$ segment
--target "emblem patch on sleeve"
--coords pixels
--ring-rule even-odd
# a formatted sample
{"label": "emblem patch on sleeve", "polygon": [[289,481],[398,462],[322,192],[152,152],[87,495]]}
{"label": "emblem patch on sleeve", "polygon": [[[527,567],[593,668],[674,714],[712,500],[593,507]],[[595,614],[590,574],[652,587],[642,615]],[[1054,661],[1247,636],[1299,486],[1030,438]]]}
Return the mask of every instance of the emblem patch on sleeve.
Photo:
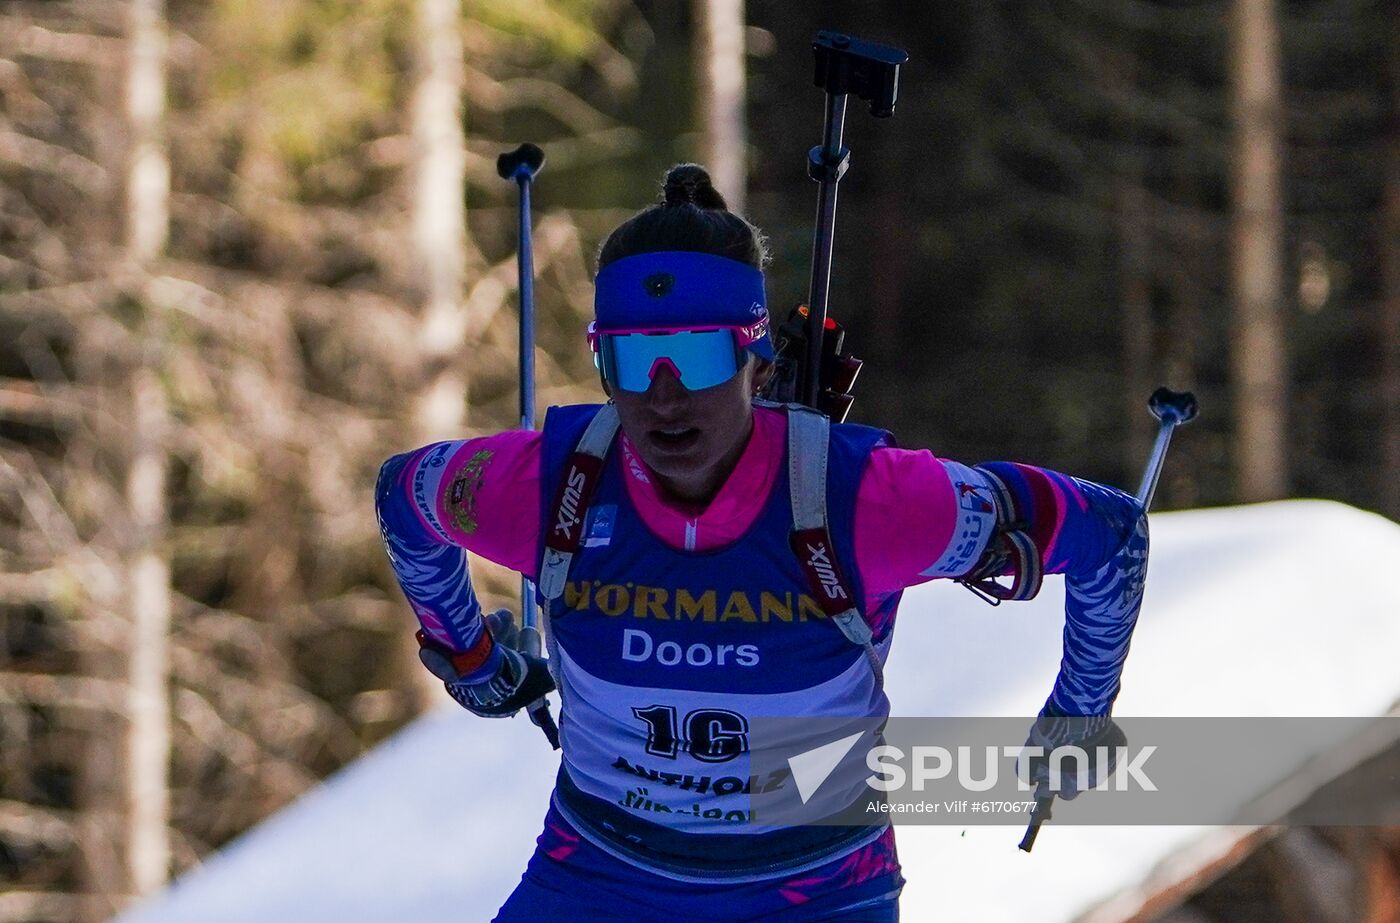
{"label": "emblem patch on sleeve", "polygon": [[454,525],[465,534],[473,534],[478,527],[476,503],[476,494],[481,486],[485,469],[494,454],[493,450],[485,449],[474,454],[458,471],[449,485],[443,506]]}

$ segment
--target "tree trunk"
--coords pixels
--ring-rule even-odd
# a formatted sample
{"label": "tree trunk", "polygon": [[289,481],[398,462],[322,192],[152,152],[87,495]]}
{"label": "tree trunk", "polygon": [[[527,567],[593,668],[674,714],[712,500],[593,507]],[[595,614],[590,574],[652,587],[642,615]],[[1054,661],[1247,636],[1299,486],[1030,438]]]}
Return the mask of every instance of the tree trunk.
{"label": "tree trunk", "polygon": [[153,368],[144,365],[136,372],[132,392],[133,411],[131,440],[133,451],[126,492],[131,513],[135,546],[126,566],[131,624],[127,711],[129,719],[127,766],[129,812],[127,846],[132,895],[140,897],[160,889],[167,880],[170,861],[169,823],[170,801],[168,769],[171,747],[169,628],[171,616],[170,566],[162,547],[169,529],[165,497],[168,462],[164,444],[168,413],[162,382]]}
{"label": "tree trunk", "polygon": [[412,129],[415,157],[412,216],[415,246],[424,284],[424,306],[419,345],[429,374],[415,412],[420,435],[427,440],[459,437],[465,422],[467,383],[461,361],[467,325],[461,301],[465,268],[465,142],[461,119],[461,88],[464,70],[457,0],[418,0],[416,46],[418,77],[412,104]]}
{"label": "tree trunk", "polygon": [[1283,140],[1281,76],[1277,13],[1274,0],[1232,0],[1230,66],[1233,119],[1232,250],[1231,255],[1234,322],[1232,348],[1237,486],[1240,500],[1255,501],[1279,498],[1287,492],[1286,362],[1283,327],[1283,189],[1280,163]]}
{"label": "tree trunk", "polygon": [[[419,0],[417,5],[416,48],[417,83],[411,108],[415,158],[412,195],[414,243],[425,288],[419,348],[427,374],[415,410],[417,443],[461,437],[465,425],[469,382],[462,362],[467,331],[467,320],[462,300],[465,271],[465,141],[461,118],[461,97],[464,66],[457,0]],[[402,652],[412,711],[423,712],[441,691],[440,683],[417,662],[417,645],[406,631]]]}
{"label": "tree trunk", "polygon": [[744,0],[696,0],[694,8],[696,28],[696,91],[700,120],[700,159],[710,172],[716,188],[725,198],[731,210],[742,214],[745,208],[747,177],[746,78]]}
{"label": "tree trunk", "polygon": [[[168,770],[171,746],[169,629],[171,616],[170,565],[164,548],[169,526],[166,500],[168,457],[165,442],[169,426],[168,409],[160,372],[164,329],[154,300],[146,299],[138,354],[130,384],[131,415],[125,494],[131,526],[124,568],[130,619],[127,708],[128,722],[126,781],[127,821],[125,841],[131,896],[141,897],[160,889],[168,878],[171,851],[169,836],[170,795]],[[131,142],[126,178],[126,252],[142,269],[164,251],[169,225],[170,170],[164,142],[166,45],[163,0],[134,0],[129,8],[129,57],[127,75],[127,119]]]}
{"label": "tree trunk", "polygon": [[126,107],[131,143],[127,172],[126,197],[128,223],[126,244],[129,254],[139,263],[146,263],[164,251],[169,227],[170,168],[164,138],[167,38],[165,32],[163,0],[133,0],[129,12],[129,52]]}

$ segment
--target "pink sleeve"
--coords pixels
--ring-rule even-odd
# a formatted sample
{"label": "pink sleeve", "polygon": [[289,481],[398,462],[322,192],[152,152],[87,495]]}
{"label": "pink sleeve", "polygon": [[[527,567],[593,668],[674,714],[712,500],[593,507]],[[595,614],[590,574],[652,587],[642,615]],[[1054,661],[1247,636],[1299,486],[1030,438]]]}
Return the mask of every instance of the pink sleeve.
{"label": "pink sleeve", "polygon": [[537,431],[515,430],[455,443],[440,472],[423,472],[423,476],[438,481],[437,489],[425,491],[436,498],[436,512],[448,540],[474,553],[532,578],[536,577],[540,518],[541,434]]}
{"label": "pink sleeve", "polygon": [[863,582],[867,604],[894,591],[938,577],[959,576],[967,572],[982,554],[988,535],[985,512],[968,510],[962,500],[965,466],[935,457],[930,451],[879,447],[871,453],[857,493],[854,528],[855,562]]}

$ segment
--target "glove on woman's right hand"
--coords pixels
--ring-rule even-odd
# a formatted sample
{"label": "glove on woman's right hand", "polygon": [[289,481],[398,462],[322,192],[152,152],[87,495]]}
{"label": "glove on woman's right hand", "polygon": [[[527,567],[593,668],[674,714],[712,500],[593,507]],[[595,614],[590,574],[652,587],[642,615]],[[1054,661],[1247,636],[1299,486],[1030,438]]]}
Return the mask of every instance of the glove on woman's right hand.
{"label": "glove on woman's right hand", "polygon": [[521,708],[531,704],[556,687],[543,659],[517,649],[519,634],[510,611],[502,608],[485,617],[488,628],[502,655],[499,669],[488,679],[470,683],[463,681],[452,664],[450,651],[428,640],[420,642],[420,659],[428,669],[441,679],[452,698],[468,710],[482,717],[502,718],[512,716]]}
{"label": "glove on woman's right hand", "polygon": [[[1022,766],[1018,759],[1018,774],[1035,784],[1037,794],[1052,793],[1066,800],[1073,800],[1083,791],[1092,790],[1116,770],[1119,748],[1126,746],[1126,735],[1110,716],[1081,717],[1042,714],[1033,725],[1026,742],[1026,748],[1039,748],[1039,755],[1028,755],[1028,765]],[[1050,756],[1058,747],[1071,746],[1083,751],[1088,765],[1080,767],[1078,759],[1069,758],[1063,761],[1057,787],[1051,787]]]}

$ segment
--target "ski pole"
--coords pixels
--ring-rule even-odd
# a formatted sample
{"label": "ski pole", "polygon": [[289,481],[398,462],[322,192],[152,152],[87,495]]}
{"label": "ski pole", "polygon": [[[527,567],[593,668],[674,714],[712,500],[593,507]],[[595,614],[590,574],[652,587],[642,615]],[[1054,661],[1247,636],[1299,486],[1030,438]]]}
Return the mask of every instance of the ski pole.
{"label": "ski pole", "polygon": [[[517,183],[519,190],[518,252],[519,318],[520,427],[531,431],[535,426],[535,413],[533,283],[533,267],[531,223],[530,184],[543,166],[544,154],[538,146],[526,142],[513,151],[501,154],[497,161],[497,173],[503,178]],[[539,629],[534,587],[531,579],[521,576],[522,623],[519,637],[522,650],[537,658],[541,655],[542,639]],[[543,696],[526,708],[531,721],[542,730],[553,749],[559,749],[558,730],[550,711],[548,699]]]}
{"label": "ski pole", "polygon": [[[1150,397],[1148,403],[1149,409],[1159,422],[1158,434],[1137,492],[1136,497],[1146,512],[1150,509],[1174,428],[1194,420],[1199,411],[1199,403],[1192,392],[1175,392],[1161,386]],[[1019,845],[1020,850],[1031,851],[1041,825],[1050,818],[1055,794],[1048,790],[1048,782],[1037,786],[1035,802],[1026,831]]]}
{"label": "ski pole", "polygon": [[853,93],[870,103],[871,114],[878,118],[892,116],[897,96],[899,66],[909,59],[906,51],[823,30],[814,40],[815,84],[824,89],[826,96],[823,142],[808,153],[808,175],[820,184],[806,324],[806,356],[803,380],[796,383],[798,401],[820,410],[824,336],[826,327],[838,185],[849,166],[851,152],[842,145],[847,96]]}

